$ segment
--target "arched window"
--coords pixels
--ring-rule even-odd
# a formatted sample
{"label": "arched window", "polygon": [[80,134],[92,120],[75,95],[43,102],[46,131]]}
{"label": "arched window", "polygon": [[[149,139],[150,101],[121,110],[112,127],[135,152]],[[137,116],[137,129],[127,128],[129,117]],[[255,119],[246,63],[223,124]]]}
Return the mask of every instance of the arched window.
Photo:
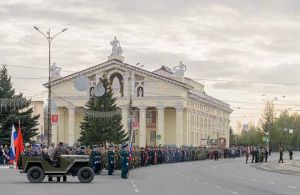
{"label": "arched window", "polygon": [[116,72],[116,73],[111,74],[110,79],[109,79],[113,90],[115,95],[115,96],[119,97],[123,97],[123,76],[119,73]]}
{"label": "arched window", "polygon": [[90,98],[94,96],[95,92],[94,89],[95,91],[95,87],[93,85],[91,88],[90,86],[89,92],[89,96]]}
{"label": "arched window", "polygon": [[144,97],[144,91],[142,86],[138,86],[140,87],[137,87],[137,97]]}

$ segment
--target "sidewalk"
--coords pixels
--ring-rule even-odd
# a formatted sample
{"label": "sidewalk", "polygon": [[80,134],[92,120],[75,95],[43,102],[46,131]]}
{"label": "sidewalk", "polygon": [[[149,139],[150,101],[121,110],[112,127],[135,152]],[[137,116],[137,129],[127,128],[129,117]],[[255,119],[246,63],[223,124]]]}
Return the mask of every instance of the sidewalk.
{"label": "sidewalk", "polygon": [[275,172],[284,174],[299,175],[300,177],[300,160],[296,160],[290,161],[291,160],[287,160],[283,163],[278,163],[278,161],[272,161],[265,163],[259,163],[252,166],[258,169],[266,171]]}
{"label": "sidewalk", "polygon": [[8,165],[0,165],[0,169],[5,169],[14,168],[14,166]]}

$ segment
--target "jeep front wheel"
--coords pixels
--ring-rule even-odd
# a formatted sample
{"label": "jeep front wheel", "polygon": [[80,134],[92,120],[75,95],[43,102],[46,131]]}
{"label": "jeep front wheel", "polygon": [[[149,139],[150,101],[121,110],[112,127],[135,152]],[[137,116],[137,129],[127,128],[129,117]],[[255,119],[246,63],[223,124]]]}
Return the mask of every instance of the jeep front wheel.
{"label": "jeep front wheel", "polygon": [[39,183],[43,181],[45,177],[44,171],[39,167],[37,166],[33,166],[35,167],[31,167],[27,172],[27,176],[28,180],[32,183]]}
{"label": "jeep front wheel", "polygon": [[78,176],[79,181],[83,183],[89,183],[93,180],[94,176],[94,174],[93,170],[89,167],[82,167],[78,172],[77,176]]}

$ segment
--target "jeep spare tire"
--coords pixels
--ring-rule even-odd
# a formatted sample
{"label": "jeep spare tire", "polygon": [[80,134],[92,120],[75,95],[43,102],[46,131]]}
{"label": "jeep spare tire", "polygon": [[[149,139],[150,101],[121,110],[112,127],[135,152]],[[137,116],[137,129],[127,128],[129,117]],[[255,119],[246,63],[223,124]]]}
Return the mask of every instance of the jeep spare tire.
{"label": "jeep spare tire", "polygon": [[85,183],[89,183],[93,180],[94,176],[94,174],[93,170],[89,167],[81,167],[83,168],[79,169],[78,174],[79,175],[77,175],[80,182]]}
{"label": "jeep spare tire", "polygon": [[27,176],[28,180],[32,183],[39,183],[43,181],[45,177],[44,171],[39,167],[37,166],[36,166],[29,168],[29,170],[27,172]]}

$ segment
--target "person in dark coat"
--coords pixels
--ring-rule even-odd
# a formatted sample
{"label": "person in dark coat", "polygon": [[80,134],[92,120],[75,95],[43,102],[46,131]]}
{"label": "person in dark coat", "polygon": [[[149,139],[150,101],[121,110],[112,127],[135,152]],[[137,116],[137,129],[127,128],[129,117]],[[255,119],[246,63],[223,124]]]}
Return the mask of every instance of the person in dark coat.
{"label": "person in dark coat", "polygon": [[99,146],[95,145],[94,144],[93,149],[90,157],[91,161],[93,170],[95,174],[100,174],[101,168],[101,154],[99,150]]}
{"label": "person in dark coat", "polygon": [[[60,156],[63,155],[67,155],[69,154],[69,150],[64,146],[63,142],[59,142],[59,143],[54,151],[53,157],[54,155],[54,160],[56,161],[57,165],[57,167],[60,167]],[[63,181],[66,182],[67,178],[66,176],[63,176]],[[60,177],[57,177],[57,182],[60,182]],[[49,181],[52,181],[52,177],[49,177]]]}
{"label": "person in dark coat", "polygon": [[42,146],[42,153],[41,154],[43,158],[44,159],[51,165],[52,165],[53,167],[54,163],[53,159],[49,156],[48,152],[48,148],[46,146]]}
{"label": "person in dark coat", "polygon": [[278,163],[281,163],[279,162],[283,163],[283,150],[281,146],[279,150],[280,156]]}
{"label": "person in dark coat", "polygon": [[129,153],[128,144],[126,144],[122,146],[122,149],[120,154],[121,156],[121,178],[126,179],[128,179],[129,171],[129,164],[128,160],[129,162],[129,156],[130,158]]}
{"label": "person in dark coat", "polygon": [[289,151],[289,156],[290,160],[293,160],[293,152],[291,148]]}
{"label": "person in dark coat", "polygon": [[268,160],[268,154],[269,156],[268,150],[269,149],[265,148],[265,162],[269,161]]}
{"label": "person in dark coat", "polygon": [[214,160],[217,161],[218,161],[219,157],[218,149],[216,147],[214,150]]}
{"label": "person in dark coat", "polygon": [[111,145],[110,144],[109,149],[107,153],[108,170],[108,175],[112,175],[114,170],[115,162],[115,157],[114,159],[115,154],[113,145]]}

